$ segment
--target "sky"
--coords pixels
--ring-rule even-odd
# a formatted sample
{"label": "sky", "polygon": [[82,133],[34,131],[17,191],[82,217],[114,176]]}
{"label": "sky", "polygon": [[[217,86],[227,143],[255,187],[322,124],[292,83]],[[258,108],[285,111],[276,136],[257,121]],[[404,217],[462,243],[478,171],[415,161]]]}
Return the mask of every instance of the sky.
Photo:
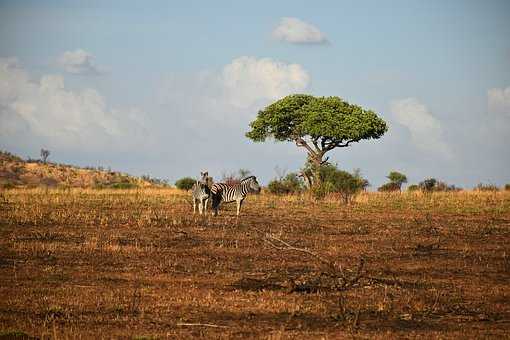
{"label": "sky", "polygon": [[348,171],[359,168],[375,189],[385,182],[390,170],[406,174],[410,184],[432,177],[467,189],[480,183],[502,185],[510,182],[510,63],[510,1],[470,1],[300,1],[12,1],[0,0],[0,148],[24,157],[38,158],[41,147],[50,150],[49,160],[83,166],[100,166],[137,175],[147,174],[173,182],[184,176],[198,177],[201,170],[207,170],[216,179],[241,168],[250,170],[264,184],[279,175],[300,169],[306,158],[305,150],[290,143],[269,141],[255,144],[244,136],[258,111],[276,100],[293,93],[306,93],[318,96],[336,96],[375,112],[387,122],[389,130],[381,139],[364,141],[328,153],[331,162]]}

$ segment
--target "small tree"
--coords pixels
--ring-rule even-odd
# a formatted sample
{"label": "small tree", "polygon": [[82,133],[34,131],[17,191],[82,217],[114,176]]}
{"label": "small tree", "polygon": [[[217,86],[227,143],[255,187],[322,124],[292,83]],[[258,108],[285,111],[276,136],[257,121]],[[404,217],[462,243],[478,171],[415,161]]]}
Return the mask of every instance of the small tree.
{"label": "small tree", "polygon": [[188,177],[185,177],[180,179],[175,182],[175,186],[179,189],[184,190],[190,190],[196,182],[196,180],[192,178]]}
{"label": "small tree", "polygon": [[363,182],[353,175],[348,172],[341,170],[337,170],[331,174],[331,176],[328,180],[332,187],[333,191],[339,193],[343,200],[345,204],[348,204],[356,194],[363,190]]}
{"label": "small tree", "polygon": [[390,181],[390,183],[393,183],[397,185],[399,190],[401,190],[401,187],[403,183],[407,183],[407,177],[403,174],[396,171],[391,171],[387,177]]}
{"label": "small tree", "polygon": [[435,178],[428,178],[430,179],[425,179],[425,180],[419,183],[419,186],[422,191],[429,192],[434,191],[435,187],[436,187],[437,181]]}
{"label": "small tree", "polygon": [[46,163],[48,156],[49,158],[50,152],[51,151],[42,148],[40,151],[40,155],[43,162],[44,163]]}
{"label": "small tree", "polygon": [[278,141],[290,141],[305,149],[307,153],[314,179],[312,184],[319,186],[323,180],[320,176],[320,168],[328,161],[323,159],[326,153],[336,148],[347,147],[351,144],[366,139],[378,139],[387,131],[386,123],[372,111],[363,109],[359,106],[350,104],[338,97],[314,97],[310,95],[297,94],[285,97],[277,101],[258,112],[257,118],[250,123],[251,130],[245,134],[250,139],[256,142],[262,142],[271,137]]}

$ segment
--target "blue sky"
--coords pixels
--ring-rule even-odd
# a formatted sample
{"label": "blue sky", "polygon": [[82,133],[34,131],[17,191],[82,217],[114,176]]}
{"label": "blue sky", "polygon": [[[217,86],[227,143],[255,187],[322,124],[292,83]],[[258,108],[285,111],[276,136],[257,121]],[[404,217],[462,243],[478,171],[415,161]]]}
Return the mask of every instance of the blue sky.
{"label": "blue sky", "polygon": [[264,106],[285,95],[295,92],[338,96],[379,113],[389,124],[390,130],[381,140],[363,142],[331,153],[330,158],[346,171],[359,167],[375,188],[384,182],[387,174],[394,169],[406,173],[412,183],[431,176],[464,187],[471,187],[480,182],[502,184],[510,182],[510,159],[506,141],[510,133],[510,1],[320,1],[313,5],[308,1],[209,2],[47,1],[0,1],[0,147],[24,156],[37,157],[42,146],[51,150],[51,159],[61,162],[108,167],[137,174],[149,174],[174,181],[183,176],[196,176],[206,168],[219,180],[221,173],[248,168],[265,183],[276,175],[275,167],[295,172],[304,162],[305,152],[288,143],[252,143],[244,137],[249,123]]}

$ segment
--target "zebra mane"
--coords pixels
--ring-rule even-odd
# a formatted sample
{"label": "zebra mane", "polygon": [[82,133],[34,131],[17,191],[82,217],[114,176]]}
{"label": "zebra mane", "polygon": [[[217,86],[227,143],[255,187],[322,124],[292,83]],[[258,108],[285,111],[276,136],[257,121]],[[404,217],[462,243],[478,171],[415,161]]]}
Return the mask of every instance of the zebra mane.
{"label": "zebra mane", "polygon": [[256,181],[256,176],[252,176],[254,175],[250,176],[245,178],[240,181],[241,183],[251,180],[251,179],[255,179]]}

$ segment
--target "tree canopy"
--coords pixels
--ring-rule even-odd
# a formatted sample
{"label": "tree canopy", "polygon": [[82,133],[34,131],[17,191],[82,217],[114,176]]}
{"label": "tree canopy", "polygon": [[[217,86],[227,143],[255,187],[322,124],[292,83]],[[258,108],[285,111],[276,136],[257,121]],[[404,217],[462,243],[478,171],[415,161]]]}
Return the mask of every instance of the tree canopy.
{"label": "tree canopy", "polygon": [[323,162],[323,157],[326,152],[338,147],[347,147],[352,143],[367,139],[378,139],[387,131],[387,124],[371,110],[366,110],[357,105],[350,104],[338,97],[317,97],[301,94],[287,96],[271,104],[259,112],[256,119],[250,123],[251,130],[246,133],[247,137],[256,142],[264,142],[268,137],[280,141],[288,141],[295,142],[297,146],[305,148],[311,161],[315,167],[320,167]]}

